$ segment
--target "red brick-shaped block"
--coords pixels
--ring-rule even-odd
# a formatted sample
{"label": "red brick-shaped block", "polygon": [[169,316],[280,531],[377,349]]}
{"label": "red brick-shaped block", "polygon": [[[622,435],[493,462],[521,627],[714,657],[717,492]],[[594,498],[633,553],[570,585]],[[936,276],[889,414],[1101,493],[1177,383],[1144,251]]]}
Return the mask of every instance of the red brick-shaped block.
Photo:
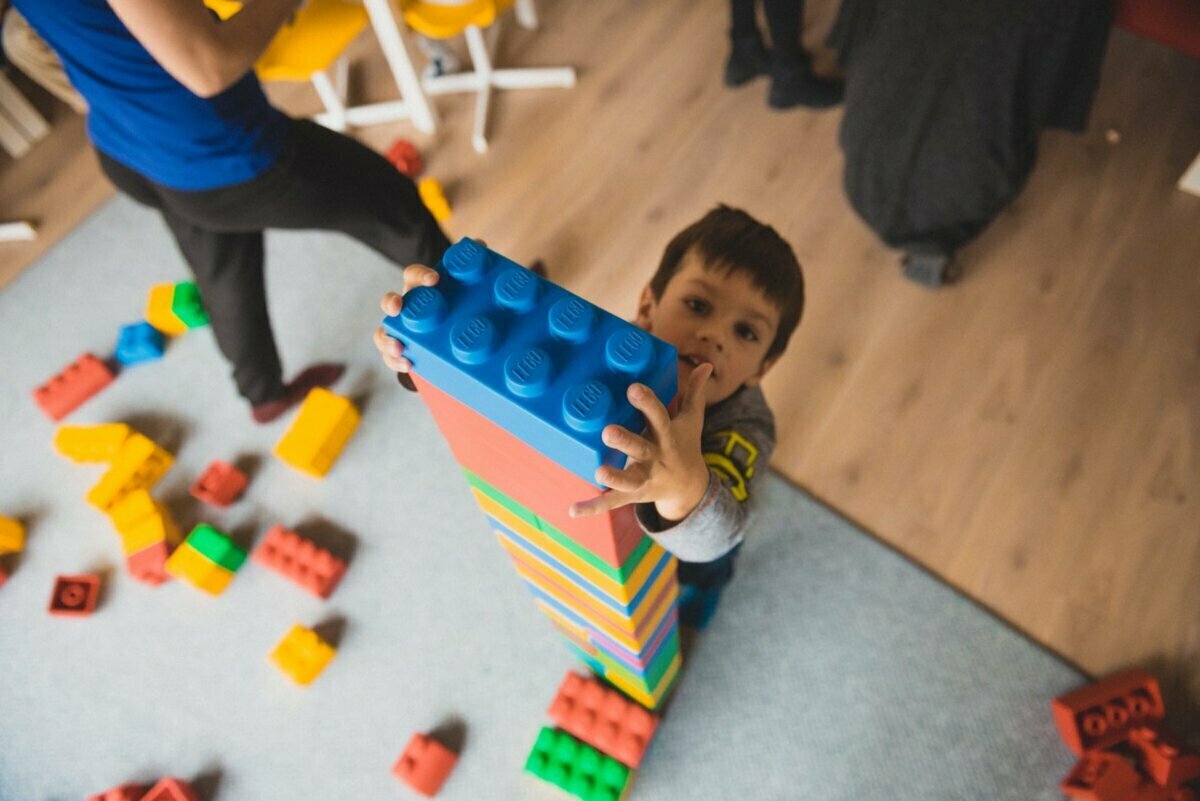
{"label": "red brick-shaped block", "polygon": [[148,791],[141,801],[199,801],[199,797],[191,786],[185,781],[172,777],[164,777]]}
{"label": "red brick-shaped block", "polygon": [[87,801],[140,801],[145,795],[147,791],[147,785],[127,783],[110,789],[102,793],[94,795],[88,797]]}
{"label": "red brick-shaped block", "polygon": [[437,741],[421,733],[415,733],[392,770],[394,775],[419,793],[427,797],[433,797],[439,790],[453,769],[458,759],[456,754]]}
{"label": "red brick-shaped block", "polygon": [[1125,739],[1132,728],[1162,720],[1165,712],[1158,681],[1145,671],[1132,670],[1113,676],[1057,698],[1052,703],[1053,718],[1065,743],[1077,756],[1088,750],[1107,748]]}
{"label": "red brick-shaped block", "polygon": [[98,601],[100,586],[100,576],[92,574],[57,576],[49,606],[49,612],[54,615],[67,616],[88,616],[94,611]]}
{"label": "red brick-shaped block", "polygon": [[560,686],[557,695],[548,710],[548,715],[556,725],[594,748],[632,768],[638,767],[655,733],[659,719],[639,704],[627,698],[618,691],[602,684],[596,679],[569,672]]}
{"label": "red brick-shaped block", "polygon": [[165,568],[165,564],[170,554],[170,549],[166,542],[161,541],[153,544],[126,557],[126,569],[128,574],[137,580],[152,586],[157,586],[171,579]]}
{"label": "red brick-shaped block", "polygon": [[197,499],[218,507],[227,507],[238,499],[247,486],[248,480],[246,474],[232,465],[222,461],[216,460],[211,463],[205,471],[191,486],[190,494]]}
{"label": "red brick-shaped block", "polygon": [[1129,735],[1130,743],[1139,755],[1139,765],[1142,771],[1160,786],[1173,790],[1180,788],[1183,784],[1200,778],[1200,754],[1194,753],[1179,739],[1156,727],[1142,726],[1132,730]]}
{"label": "red brick-shaped block", "polygon": [[90,353],[86,353],[44,384],[36,389],[33,394],[36,404],[52,421],[59,421],[109,384],[114,380],[114,374],[105,363]]}
{"label": "red brick-shaped block", "polygon": [[262,543],[252,554],[253,561],[277,572],[293,581],[306,590],[322,598],[328,598],[338,585],[346,570],[346,564],[328,551],[319,547],[280,525],[275,525],[268,532]]}
{"label": "red brick-shaped block", "polygon": [[1091,752],[1084,755],[1060,784],[1061,791],[1068,796],[1083,801],[1130,801],[1143,782],[1136,769],[1119,755],[1111,752]]}
{"label": "red brick-shaped block", "polygon": [[415,373],[409,373],[459,463],[614,567],[620,567],[641,542],[643,534],[630,505],[606,514],[572,519],[567,512],[572,503],[596,497],[604,491],[575,475],[450,395],[430,384]]}
{"label": "red brick-shaped block", "polygon": [[419,151],[413,143],[403,138],[398,138],[392,143],[387,152],[386,157],[398,171],[411,179],[416,179],[424,170],[423,160]]}

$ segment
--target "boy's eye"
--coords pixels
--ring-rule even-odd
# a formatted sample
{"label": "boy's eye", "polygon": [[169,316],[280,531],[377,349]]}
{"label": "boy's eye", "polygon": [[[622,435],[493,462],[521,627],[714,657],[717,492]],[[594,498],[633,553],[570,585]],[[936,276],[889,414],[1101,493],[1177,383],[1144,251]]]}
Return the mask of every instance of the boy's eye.
{"label": "boy's eye", "polygon": [[758,334],[753,328],[747,325],[741,324],[735,327],[737,335],[744,340],[753,342],[758,340]]}
{"label": "boy's eye", "polygon": [[695,298],[686,298],[684,301],[685,305],[692,311],[701,314],[708,312],[709,306],[707,302],[701,299]]}

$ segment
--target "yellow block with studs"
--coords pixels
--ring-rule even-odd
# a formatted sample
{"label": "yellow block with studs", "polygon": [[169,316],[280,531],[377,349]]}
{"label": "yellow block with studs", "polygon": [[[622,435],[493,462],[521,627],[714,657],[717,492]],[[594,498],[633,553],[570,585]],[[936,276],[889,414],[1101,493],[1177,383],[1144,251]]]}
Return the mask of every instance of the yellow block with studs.
{"label": "yellow block with studs", "polygon": [[120,423],[81,426],[71,425],[60,426],[57,430],[54,439],[54,446],[59,454],[77,463],[87,463],[110,462],[115,459],[121,447],[132,433],[128,425]]}
{"label": "yellow block with studs", "polygon": [[290,466],[317,478],[323,477],[332,467],[356,429],[361,415],[350,400],[322,388],[314,388],[307,396],[291,426],[274,448],[274,454]]}
{"label": "yellow block with studs", "polygon": [[270,660],[283,672],[299,684],[308,685],[322,672],[335,655],[336,650],[322,639],[315,631],[296,624],[269,655]]}
{"label": "yellow block with studs", "polygon": [[150,439],[139,433],[133,433],[122,445],[109,469],[86,495],[87,501],[106,513],[127,494],[135,490],[152,488],[173,465],[173,457]]}
{"label": "yellow block with studs", "polygon": [[112,506],[109,514],[122,539],[123,551],[127,556],[159,542],[165,542],[170,546],[176,546],[181,540],[181,533],[172,517],[163,505],[154,500],[147,489],[137,489],[130,492]]}
{"label": "yellow block with studs", "polygon": [[188,327],[184,321],[177,316],[173,310],[175,283],[154,285],[151,289],[148,297],[145,316],[147,322],[162,333],[169,336],[176,336],[187,332]]}
{"label": "yellow block with studs", "polygon": [[418,184],[419,194],[423,202],[438,223],[447,221],[451,216],[451,208],[440,183],[435,178],[427,177],[420,180]]}
{"label": "yellow block with studs", "polygon": [[233,578],[234,573],[213,562],[186,543],[178,546],[166,561],[165,568],[167,573],[190,584],[199,589],[215,596],[223,593]]}
{"label": "yellow block with studs", "polygon": [[18,520],[0,516],[0,555],[11,553],[19,553],[24,550],[25,538],[25,528]]}

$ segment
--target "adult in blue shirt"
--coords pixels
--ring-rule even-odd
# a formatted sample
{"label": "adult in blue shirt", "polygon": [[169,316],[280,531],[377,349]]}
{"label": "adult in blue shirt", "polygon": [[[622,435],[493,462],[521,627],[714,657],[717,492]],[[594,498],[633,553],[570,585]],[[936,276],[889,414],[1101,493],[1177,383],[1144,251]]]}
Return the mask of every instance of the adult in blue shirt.
{"label": "adult in blue shirt", "polygon": [[250,0],[239,13],[222,23],[198,0],[15,0],[15,5],[57,53],[70,78],[89,105],[88,130],[104,172],[120,190],[140,202],[159,210],[194,274],[208,311],[219,347],[232,366],[234,380],[257,422],[273,421],[315,386],[330,384],[341,375],[342,365],[315,365],[285,385],[268,315],[263,270],[264,228],[323,229],[347,233],[398,264],[436,263],[449,243],[409,180],[378,154],[350,138],[304,120],[292,120],[268,104],[252,66],[302,0]]}

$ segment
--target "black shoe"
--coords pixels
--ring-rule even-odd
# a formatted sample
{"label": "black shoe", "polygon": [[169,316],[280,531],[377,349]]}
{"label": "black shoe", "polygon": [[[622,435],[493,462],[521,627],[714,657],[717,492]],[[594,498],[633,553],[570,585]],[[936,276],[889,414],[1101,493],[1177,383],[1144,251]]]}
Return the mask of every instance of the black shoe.
{"label": "black shoe", "polygon": [[821,77],[813,73],[810,65],[802,61],[798,63],[774,67],[771,72],[772,80],[768,96],[768,105],[772,108],[781,110],[801,106],[816,109],[824,109],[841,104],[843,97],[843,84],[839,81]]}
{"label": "black shoe", "polygon": [[738,87],[760,75],[765,75],[770,71],[771,59],[760,37],[756,35],[734,38],[731,43],[731,52],[725,68],[724,81],[728,87]]}

